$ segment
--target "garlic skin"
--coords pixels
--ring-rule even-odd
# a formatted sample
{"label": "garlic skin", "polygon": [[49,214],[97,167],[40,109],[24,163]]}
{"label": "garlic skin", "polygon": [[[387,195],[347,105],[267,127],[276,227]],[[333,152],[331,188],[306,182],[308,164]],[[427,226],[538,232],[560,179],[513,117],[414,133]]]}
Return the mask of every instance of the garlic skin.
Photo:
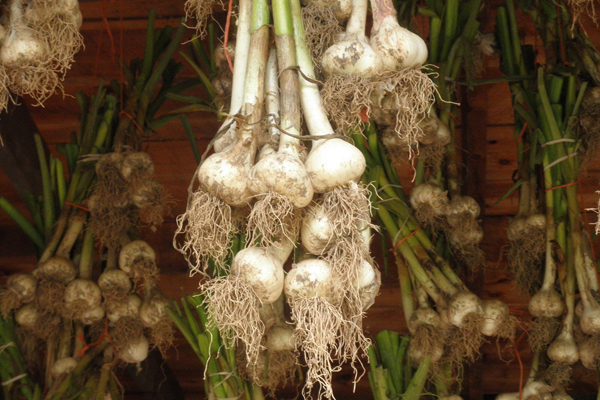
{"label": "garlic skin", "polygon": [[441,318],[437,311],[434,310],[430,307],[419,307],[413,313],[410,318],[408,322],[408,327],[411,334],[414,334],[419,326],[424,325],[430,325],[436,328],[441,328],[442,324]]}
{"label": "garlic skin", "polygon": [[74,370],[77,365],[77,360],[72,357],[65,357],[55,361],[51,368],[50,372],[52,376],[57,377],[62,375],[67,374]]}
{"label": "garlic skin", "polygon": [[599,358],[599,356],[596,351],[595,346],[591,337],[587,336],[578,344],[578,348],[581,364],[587,369],[593,370],[597,370]]}
{"label": "garlic skin", "polygon": [[333,300],[332,295],[333,295],[331,277],[331,265],[322,259],[308,259],[295,264],[285,278],[284,292],[288,300],[301,299],[320,297],[328,301]]}
{"label": "garlic skin", "polygon": [[46,279],[58,281],[66,284],[74,279],[77,275],[77,271],[72,262],[68,258],[60,256],[53,256],[37,267],[33,274]]}
{"label": "garlic skin", "polygon": [[543,288],[531,298],[528,307],[530,314],[535,317],[559,317],[563,314],[565,307],[562,297],[552,287],[548,289]]}
{"label": "garlic skin", "polygon": [[423,133],[418,139],[419,143],[430,146],[430,145],[445,146],[450,142],[451,138],[450,131],[433,112],[418,123],[419,127],[422,129]]}
{"label": "garlic skin", "polygon": [[513,393],[504,393],[497,396],[495,400],[526,400],[530,398],[534,398],[537,400],[552,400],[553,397],[551,393],[554,389],[554,387],[540,381],[530,381],[524,386],[522,392],[522,396],[519,392]]}
{"label": "garlic skin", "polygon": [[319,203],[315,203],[308,208],[302,223],[300,233],[301,242],[305,249],[312,254],[317,255],[322,255],[334,244],[333,235],[334,237],[333,227],[325,209],[323,204]]}
{"label": "garlic skin", "polygon": [[230,206],[243,206],[250,202],[252,194],[249,187],[249,174],[253,163],[255,147],[254,141],[250,136],[245,139],[239,139],[221,152],[213,154],[204,161],[198,170],[197,175],[198,180],[206,191],[212,195],[220,199]]}
{"label": "garlic skin", "polygon": [[310,177],[304,165],[300,160],[296,151],[290,149],[276,152],[269,155],[261,159],[250,171],[249,178],[251,192],[255,194],[262,194],[270,192],[275,192],[285,196],[296,208],[305,208],[312,200],[314,192]]}
{"label": "garlic skin", "polygon": [[90,310],[87,310],[78,315],[75,316],[76,319],[85,325],[91,325],[101,320],[105,317],[106,313],[105,308],[101,305]]}
{"label": "garlic skin", "polygon": [[14,274],[9,276],[7,280],[6,286],[10,291],[14,292],[21,303],[24,304],[28,303],[34,300],[37,287],[37,279],[29,274]]}
{"label": "garlic skin", "polygon": [[336,18],[340,23],[346,21],[349,17],[351,13],[352,9],[352,0],[302,0],[302,4],[305,5],[317,4],[325,6],[331,8]]}
{"label": "garlic skin", "polygon": [[307,173],[308,173],[311,179],[315,193],[324,193],[329,191],[336,187],[358,181],[361,177],[366,167],[366,161],[361,151],[351,144],[339,138],[334,138],[314,143],[305,163]]}
{"label": "garlic skin", "polygon": [[453,325],[459,327],[463,325],[464,318],[469,314],[473,313],[477,314],[481,314],[483,310],[483,305],[478,296],[471,292],[466,291],[462,291],[455,294],[450,301],[447,313],[449,322]]}
{"label": "garlic skin", "polygon": [[154,293],[144,299],[139,309],[139,316],[142,322],[145,327],[153,327],[162,320],[168,317],[166,313],[165,308],[169,306],[169,301],[159,293]]}
{"label": "garlic skin", "polygon": [[360,270],[357,284],[358,288],[358,292],[360,297],[363,311],[366,311],[373,305],[381,287],[381,275],[378,269],[373,266],[369,261],[363,260],[361,269]]}
{"label": "garlic skin", "polygon": [[369,44],[364,36],[354,35],[347,35],[344,39],[336,43],[325,51],[322,58],[322,66],[325,71],[330,74],[334,73],[342,75],[361,75],[365,77],[371,77],[381,71],[382,65],[381,57],[377,54]]}
{"label": "garlic skin", "polygon": [[18,68],[19,66],[43,59],[48,51],[45,45],[35,37],[31,29],[23,25],[19,26],[13,26],[11,30],[0,49],[0,63],[8,68]]}
{"label": "garlic skin", "polygon": [[114,324],[122,317],[134,317],[139,315],[139,310],[142,304],[142,299],[138,295],[134,294],[129,294],[126,303],[122,303],[117,305],[113,305],[105,311],[110,322]]}
{"label": "garlic skin", "polygon": [[149,350],[149,343],[145,336],[140,337],[130,341],[125,345],[119,356],[120,359],[127,363],[134,364],[139,364],[147,358]]}
{"label": "garlic skin", "polygon": [[149,244],[142,240],[134,240],[122,247],[119,253],[119,268],[123,271],[129,274],[132,270],[132,266],[137,260],[141,258],[150,262],[156,262],[156,256],[155,252]]}
{"label": "garlic skin", "polygon": [[479,205],[475,199],[469,196],[457,196],[452,199],[449,204],[446,210],[446,214],[449,219],[451,219],[456,216],[457,217],[461,215],[468,214],[474,219],[475,219],[480,215],[481,209]]}
{"label": "garlic skin", "polygon": [[481,333],[487,336],[495,336],[501,324],[505,323],[506,318],[509,316],[509,307],[503,302],[499,300],[483,300],[483,320],[481,328]]}
{"label": "garlic skin", "polygon": [[73,307],[84,307],[89,310],[100,306],[102,299],[102,294],[98,285],[93,281],[85,279],[75,279],[66,286],[64,294],[64,304],[67,309]]}
{"label": "garlic skin", "polygon": [[99,286],[102,291],[115,290],[126,292],[130,291],[132,287],[132,284],[126,272],[120,269],[107,269],[100,275],[97,281]]}
{"label": "garlic skin", "polygon": [[429,206],[437,216],[442,216],[445,212],[446,207],[449,201],[447,196],[447,192],[442,190],[440,187],[427,183],[421,183],[413,188],[410,193],[410,204],[416,211],[424,206]]}
{"label": "garlic skin", "polygon": [[435,363],[440,360],[443,355],[443,344],[439,343],[429,352],[425,353],[422,349],[410,344],[408,350],[408,355],[411,361],[416,364],[420,364],[427,355],[431,355],[431,364]]}
{"label": "garlic skin", "polygon": [[134,177],[143,179],[144,178],[149,179],[154,173],[154,165],[149,154],[145,152],[131,152],[125,156],[122,162],[120,171],[123,178],[129,181]]}
{"label": "garlic skin", "polygon": [[40,313],[34,305],[30,303],[23,306],[16,311],[14,318],[18,325],[28,329],[31,329],[35,327],[40,317]]}
{"label": "garlic skin", "polygon": [[553,361],[563,363],[567,365],[572,365],[579,360],[579,352],[572,333],[570,329],[567,328],[562,330],[555,340],[551,343],[547,350],[548,357]]}
{"label": "garlic skin", "polygon": [[266,348],[270,351],[293,351],[296,347],[296,342],[294,334],[294,330],[292,326],[281,324],[275,324],[269,331],[266,336],[267,337]]}
{"label": "garlic skin", "polygon": [[231,276],[238,277],[251,287],[262,303],[271,303],[277,300],[283,291],[284,281],[283,263],[279,261],[269,249],[260,247],[251,247],[242,250],[237,253],[232,263],[231,270]]}
{"label": "garlic skin", "polygon": [[401,68],[414,67],[419,67],[426,62],[428,55],[427,46],[421,37],[402,27],[398,24],[395,12],[386,16],[380,21],[374,15],[374,22],[370,40],[371,47],[380,55],[385,70],[390,71],[395,71]]}

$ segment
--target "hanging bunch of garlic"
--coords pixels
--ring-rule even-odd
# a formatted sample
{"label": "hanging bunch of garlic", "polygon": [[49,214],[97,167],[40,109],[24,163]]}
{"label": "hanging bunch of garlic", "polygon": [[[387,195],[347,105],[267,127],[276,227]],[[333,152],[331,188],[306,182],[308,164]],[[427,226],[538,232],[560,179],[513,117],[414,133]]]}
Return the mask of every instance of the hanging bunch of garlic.
{"label": "hanging bunch of garlic", "polygon": [[40,105],[57,90],[62,90],[61,82],[74,60],[74,56],[83,45],[82,37],[79,32],[82,22],[82,17],[77,0],[53,0],[31,1],[11,0],[7,11],[0,22],[0,93],[0,110],[4,110],[14,95],[31,97],[36,105]]}
{"label": "hanging bunch of garlic", "polygon": [[[369,191],[361,181],[367,162],[361,152],[347,141],[335,135],[325,111],[319,90],[313,80],[315,76],[311,55],[306,46],[300,1],[274,0],[270,2],[273,13],[275,48],[268,49],[272,39],[269,2],[265,0],[241,0],[238,5],[238,19],[230,112],[215,143],[215,152],[200,164],[190,188],[186,213],[178,217],[175,247],[186,256],[192,271],[207,276],[201,287],[208,314],[209,328],[216,328],[231,346],[236,346],[245,359],[244,372],[261,385],[275,385],[293,375],[298,353],[303,353],[307,367],[305,394],[317,386],[321,397],[332,397],[331,374],[348,360],[357,371],[370,342],[361,330],[364,313],[373,303],[379,289],[380,277],[369,256],[371,217]],[[295,247],[303,254],[286,274],[284,270]],[[283,304],[286,300],[292,310],[290,315],[284,315]],[[310,137],[306,141],[302,121],[306,122]],[[241,243],[236,235],[241,230],[247,231]]]}
{"label": "hanging bunch of garlic", "polygon": [[148,226],[153,230],[162,223],[164,213],[166,208],[164,187],[154,177],[154,165],[149,155],[145,152],[129,151],[117,151],[103,154],[96,163],[96,172],[98,179],[88,200],[88,207],[91,212],[91,223],[90,228],[100,242],[107,246],[118,245],[122,237],[137,225]]}

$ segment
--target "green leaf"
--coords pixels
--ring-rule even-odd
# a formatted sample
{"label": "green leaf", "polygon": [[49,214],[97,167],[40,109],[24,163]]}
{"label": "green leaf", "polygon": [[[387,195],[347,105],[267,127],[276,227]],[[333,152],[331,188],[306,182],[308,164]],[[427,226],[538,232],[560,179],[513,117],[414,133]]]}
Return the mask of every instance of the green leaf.
{"label": "green leaf", "polygon": [[519,179],[507,192],[507,193],[500,198],[497,202],[491,205],[492,207],[495,206],[510,196],[511,193],[513,192],[522,185],[525,181],[524,179]]}

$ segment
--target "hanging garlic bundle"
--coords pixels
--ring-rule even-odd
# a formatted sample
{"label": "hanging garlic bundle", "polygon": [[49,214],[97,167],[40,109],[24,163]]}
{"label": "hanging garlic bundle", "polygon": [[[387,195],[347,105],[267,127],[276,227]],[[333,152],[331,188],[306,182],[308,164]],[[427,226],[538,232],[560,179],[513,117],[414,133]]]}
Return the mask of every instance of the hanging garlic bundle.
{"label": "hanging garlic bundle", "polygon": [[[231,238],[238,229],[232,215],[232,207],[245,206],[251,201],[251,195],[248,185],[248,175],[253,163],[257,145],[252,132],[260,127],[239,126],[236,118],[226,118],[221,128],[221,133],[214,143],[215,153],[200,164],[188,190],[188,202],[186,212],[177,217],[177,229],[173,242],[174,246],[187,260],[192,272],[205,272],[210,258],[218,269],[222,268],[229,251]],[[235,61],[229,114],[234,115],[241,112],[248,118],[255,118],[260,115],[248,116],[253,112],[262,112],[261,107],[256,107],[259,100],[257,96],[263,96],[264,76],[261,80],[259,69],[251,73],[254,81],[250,81],[246,88],[246,76],[249,62],[252,20],[252,1],[244,0],[239,3],[238,27],[236,36]],[[264,51],[265,64],[268,53],[268,46]],[[252,46],[263,46],[257,43]],[[258,62],[255,56],[254,63]]]}
{"label": "hanging garlic bundle", "polygon": [[3,83],[0,95],[0,110],[4,110],[11,99],[10,92],[20,96],[25,95],[31,96],[39,106],[58,89],[62,90],[61,82],[72,63],[74,55],[82,46],[82,37],[79,32],[82,20],[77,1],[67,0],[56,0],[26,3],[16,0],[10,2],[5,22],[9,25],[2,28],[7,32],[0,45],[0,79]]}

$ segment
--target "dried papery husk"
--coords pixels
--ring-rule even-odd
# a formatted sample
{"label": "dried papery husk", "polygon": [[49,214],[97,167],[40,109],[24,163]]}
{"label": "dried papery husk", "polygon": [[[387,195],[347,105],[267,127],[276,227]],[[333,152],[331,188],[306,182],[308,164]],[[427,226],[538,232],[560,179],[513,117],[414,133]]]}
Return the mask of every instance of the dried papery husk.
{"label": "dried papery husk", "polygon": [[545,253],[545,223],[546,217],[542,214],[533,214],[526,217],[523,216],[517,217],[510,222],[507,230],[507,234],[510,242],[510,249],[508,255],[508,267],[514,275],[519,287],[523,293],[536,293],[540,288],[542,281],[540,272],[543,266],[543,262]]}
{"label": "dried papery husk", "polygon": [[600,336],[596,335],[592,336],[588,335],[584,335],[582,339],[577,343],[581,362],[584,367],[588,369],[596,371],[600,363]]}
{"label": "dried papery husk", "polygon": [[142,299],[136,294],[132,293],[127,296],[126,301],[119,303],[107,304],[107,308],[106,310],[109,321],[114,324],[118,322],[121,318],[128,317],[137,317],[139,313],[139,309],[142,303]]}
{"label": "dried papery husk", "polygon": [[[417,151],[417,145],[413,143],[411,146],[406,137],[399,138],[398,136],[392,128],[385,128],[381,135],[381,142],[385,147],[390,158],[393,164],[397,166],[406,163],[411,153]],[[373,114],[378,113],[377,109],[373,109]],[[374,116],[372,119],[377,120]]]}
{"label": "dried papery husk", "polygon": [[338,337],[345,321],[340,308],[335,304],[340,301],[331,297],[331,268],[326,261],[315,259],[308,259],[294,265],[286,277],[285,282],[285,294],[292,311],[292,319],[295,324],[294,336],[299,351],[304,351],[305,361],[308,367],[303,394],[307,398],[311,398],[312,387],[318,384],[318,398],[329,398],[333,396],[331,384],[332,373],[340,369],[339,365],[334,365],[335,361],[345,354],[345,350],[340,348]]}
{"label": "dried papery husk", "polygon": [[76,320],[86,325],[92,325],[105,319],[106,311],[104,305],[99,306],[89,310],[86,310],[77,315],[74,316]]}
{"label": "dried papery husk", "polygon": [[442,330],[435,326],[427,323],[420,323],[413,330],[408,351],[408,355],[413,366],[418,366],[427,355],[431,355],[431,362],[434,364],[440,360],[444,353],[444,343],[446,331]]}
{"label": "dried papery husk", "polygon": [[174,324],[167,314],[165,308],[170,306],[169,301],[155,288],[148,293],[139,309],[139,316],[143,324],[149,331],[149,340],[152,346],[157,347],[164,357],[168,349],[173,345],[174,337]]}
{"label": "dried papery husk", "polygon": [[536,380],[527,382],[523,389],[521,393],[517,392],[513,393],[504,393],[497,396],[495,400],[552,400],[552,396],[551,392],[555,389],[546,383]]}
{"label": "dried papery husk", "polygon": [[[302,0],[302,4],[305,6],[303,10],[310,7],[321,6],[331,10],[335,16],[337,20],[341,23],[347,20],[351,14],[352,8],[352,0]],[[304,25],[307,22],[303,19]]]}
{"label": "dried papery husk", "polygon": [[152,281],[158,279],[159,271],[156,262],[156,254],[149,244],[142,240],[134,240],[123,246],[119,253],[119,268],[125,272],[134,280],[142,279]]}
{"label": "dried papery husk", "polygon": [[134,364],[139,364],[147,358],[149,351],[149,343],[147,338],[143,335],[134,339],[130,339],[128,342],[124,343],[120,349],[117,353],[118,358],[127,363]]}
{"label": "dried papery husk", "polygon": [[378,0],[376,1],[371,1],[373,16],[373,24],[370,41],[372,47],[381,57],[385,70],[390,71],[398,70],[400,68],[417,68],[424,64],[428,56],[427,46],[423,39],[414,33],[405,28],[401,27],[398,22],[396,11],[392,2],[384,0]]}
{"label": "dried papery husk", "polygon": [[462,291],[455,294],[450,301],[447,311],[448,320],[453,326],[462,327],[465,321],[465,318],[471,314],[481,315],[483,311],[483,304],[481,299],[473,293],[468,291]]}
{"label": "dried papery husk", "polygon": [[273,252],[266,248],[251,247],[244,249],[237,253],[232,263],[230,275],[209,281],[202,286],[208,311],[210,325],[219,329],[222,335],[230,340],[233,346],[239,342],[244,344],[246,358],[249,364],[256,364],[259,353],[265,348],[261,342],[265,331],[265,326],[260,316],[259,308],[264,304],[275,302],[282,293],[284,280],[283,261],[279,260]]}
{"label": "dried papery husk", "polygon": [[421,183],[413,188],[410,193],[410,203],[415,211],[415,214],[420,223],[434,228],[441,223],[447,206],[449,202],[447,191],[444,191],[439,187],[429,183]]}
{"label": "dried papery husk", "polygon": [[417,69],[409,68],[403,68],[396,71],[382,74],[372,79],[373,90],[370,98],[372,105],[372,109],[378,109],[377,113],[373,112],[373,116],[379,116],[380,120],[374,119],[377,124],[389,126],[401,138],[405,138],[409,145],[418,145],[418,140],[423,134],[419,122],[427,115],[434,102],[435,85],[428,75]]}
{"label": "dried papery husk", "polygon": [[548,358],[556,364],[572,365],[579,360],[579,352],[572,333],[572,327],[563,327],[560,333],[549,346],[547,350]]}
{"label": "dried papery husk", "polygon": [[529,342],[533,351],[543,351],[551,343],[558,333],[560,326],[560,322],[558,319],[551,317],[536,317],[533,321],[529,331]]}
{"label": "dried papery husk", "polygon": [[594,87],[586,89],[581,105],[577,121],[580,128],[578,132],[581,143],[578,149],[580,154],[581,169],[587,167],[592,161],[597,160],[600,147],[600,113],[598,106],[600,103],[600,87]]}
{"label": "dried papery husk", "polygon": [[7,318],[11,311],[34,300],[37,287],[37,279],[29,274],[14,274],[9,276],[6,283],[6,287],[0,289],[0,312],[3,317]]}
{"label": "dried papery husk", "polygon": [[34,276],[39,280],[34,303],[42,313],[54,314],[62,312],[61,311],[66,285],[76,277],[77,271],[69,259],[61,256],[53,256],[38,266],[33,272]]}
{"label": "dried papery husk", "polygon": [[247,135],[248,127],[239,127],[236,139],[231,145],[219,153],[215,153],[208,157],[199,167],[197,171],[197,179],[203,189],[214,196],[231,206],[243,206],[249,204],[252,198],[252,193],[249,186],[249,174],[254,162],[254,157],[256,149],[256,142],[253,137]]}
{"label": "dried papery husk", "polygon": [[73,319],[84,311],[93,309],[99,307],[102,301],[102,293],[100,288],[96,283],[91,280],[85,279],[76,279],[68,283],[65,289],[62,313],[65,318]]}
{"label": "dried papery husk", "polygon": [[125,156],[121,164],[120,172],[123,177],[131,186],[135,187],[139,184],[149,179],[151,179],[154,173],[154,165],[149,154],[145,152],[128,152]]}
{"label": "dried papery husk", "polygon": [[120,354],[130,341],[136,341],[143,337],[144,337],[144,326],[138,314],[133,316],[124,316],[118,319],[109,330],[110,336],[116,353]]}
{"label": "dried papery husk", "polygon": [[64,2],[48,2],[48,5],[43,2],[37,2],[32,6],[27,8],[24,17],[24,21],[43,38],[47,45],[52,58],[52,66],[58,74],[64,76],[71,66],[74,61],[74,56],[83,46],[83,37],[79,32],[82,22],[82,15],[79,9],[78,1],[68,1]]}
{"label": "dried papery husk", "polygon": [[283,293],[276,301],[272,303],[262,304],[259,308],[259,312],[260,318],[263,323],[265,327],[265,331],[269,331],[274,325],[281,323],[284,313],[284,298]]}
{"label": "dried papery husk", "polygon": [[558,317],[562,315],[565,309],[565,307],[562,296],[552,287],[548,288],[543,288],[531,298],[528,307],[530,314],[535,317]]}
{"label": "dried papery husk", "polygon": [[186,0],[184,7],[185,15],[186,19],[195,19],[196,23],[194,27],[196,31],[196,35],[202,40],[207,35],[207,20],[212,14],[215,7],[219,6],[224,7],[224,4],[222,0]]}
{"label": "dried papery husk", "polygon": [[77,365],[77,360],[73,357],[65,357],[55,361],[50,370],[50,374],[55,377],[60,377],[70,373]]}
{"label": "dried papery husk", "polygon": [[123,303],[127,298],[128,293],[132,290],[132,284],[127,273],[119,269],[114,268],[112,269],[107,269],[99,276],[97,281],[103,296],[105,304],[109,307],[109,305]]}
{"label": "dried papery husk", "polygon": [[[175,249],[183,254],[189,265],[192,273],[206,273],[209,258],[214,261],[217,270],[224,268],[224,260],[228,256],[232,237],[237,231],[232,214],[232,208],[216,197],[203,190],[199,189],[190,195],[186,212],[177,217],[177,229],[173,242]],[[177,239],[182,235],[182,241]]]}
{"label": "dried papery husk", "polygon": [[133,205],[138,208],[140,225],[145,226],[149,226],[154,230],[163,223],[165,213],[167,213],[169,208],[167,205],[167,194],[162,184],[154,180],[148,180],[141,184],[131,190],[130,195],[130,200]]}
{"label": "dried papery husk", "polygon": [[509,307],[502,300],[483,300],[483,320],[481,328],[482,333],[487,336],[495,336],[499,338],[507,339],[511,342],[514,341],[516,333],[516,317],[509,315]]}
{"label": "dried papery husk", "polygon": [[420,144],[428,146],[434,145],[445,146],[450,142],[452,137],[450,131],[434,113],[430,113],[425,118],[421,120],[419,124],[422,130],[422,135],[418,140]]}
{"label": "dried papery husk", "polygon": [[57,314],[52,314],[40,309],[37,305],[33,302],[25,305],[18,309],[15,313],[15,320],[17,324],[27,332],[37,338],[47,341],[51,340],[56,337],[59,331],[59,327],[61,320]]}
{"label": "dried papery husk", "polygon": [[414,311],[409,320],[407,325],[411,334],[415,337],[415,333],[419,326],[424,325],[433,327],[436,331],[442,328],[442,322],[439,314],[429,306],[425,307],[421,306]]}
{"label": "dried papery husk", "polygon": [[322,255],[334,244],[334,231],[332,223],[322,200],[318,199],[313,202],[306,210],[302,223],[300,234],[301,243],[307,251],[317,256]]}

